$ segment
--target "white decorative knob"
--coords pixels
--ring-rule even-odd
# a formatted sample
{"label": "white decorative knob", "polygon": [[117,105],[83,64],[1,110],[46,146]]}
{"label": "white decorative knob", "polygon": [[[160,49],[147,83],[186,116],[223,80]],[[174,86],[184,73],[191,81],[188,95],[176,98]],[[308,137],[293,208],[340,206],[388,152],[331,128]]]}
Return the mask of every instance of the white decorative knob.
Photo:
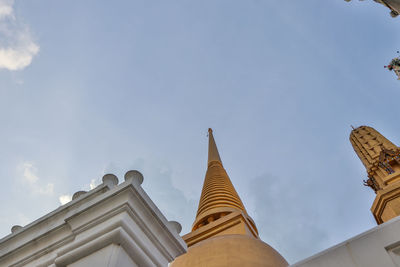
{"label": "white decorative knob", "polygon": [[87,193],[86,191],[78,191],[74,193],[72,197],[72,201],[73,200],[80,197],[81,196]]}
{"label": "white decorative knob", "polygon": [[128,181],[135,185],[140,185],[142,184],[144,179],[142,174],[139,171],[135,170],[131,170],[127,172],[124,177],[126,182],[127,181]]}
{"label": "white decorative knob", "polygon": [[21,228],[22,230],[22,226],[18,225],[14,225],[13,227],[12,225],[11,232],[12,233],[14,233],[20,230]]}
{"label": "white decorative knob", "polygon": [[170,221],[168,222],[172,229],[175,230],[177,234],[180,234],[181,230],[182,232],[182,228],[181,224],[175,221]]}
{"label": "white decorative knob", "polygon": [[104,175],[102,179],[104,185],[105,184],[109,186],[109,187],[113,187],[117,185],[118,185],[118,178],[113,174],[108,174]]}

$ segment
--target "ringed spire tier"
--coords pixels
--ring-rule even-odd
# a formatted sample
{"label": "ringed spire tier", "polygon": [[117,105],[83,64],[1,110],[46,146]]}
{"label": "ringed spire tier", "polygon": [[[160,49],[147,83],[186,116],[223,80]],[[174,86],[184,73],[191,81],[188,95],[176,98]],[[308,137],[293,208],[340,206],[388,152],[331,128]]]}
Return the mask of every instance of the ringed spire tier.
{"label": "ringed spire tier", "polygon": [[227,173],[223,166],[213,135],[212,129],[208,129],[209,136],[208,159],[208,166],[199,203],[196,219],[193,225],[193,230],[206,224],[210,221],[213,221],[233,211],[238,210],[245,212],[247,214],[246,210]]}

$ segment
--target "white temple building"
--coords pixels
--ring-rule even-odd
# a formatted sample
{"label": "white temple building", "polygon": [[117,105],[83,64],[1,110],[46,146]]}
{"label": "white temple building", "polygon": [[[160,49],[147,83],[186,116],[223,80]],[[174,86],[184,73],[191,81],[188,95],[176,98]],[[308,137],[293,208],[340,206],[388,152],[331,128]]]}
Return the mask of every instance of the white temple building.
{"label": "white temple building", "polygon": [[144,177],[137,171],[128,171],[125,176],[125,181],[119,185],[116,176],[110,174],[103,176],[103,183],[88,192],[81,191],[74,194],[73,200],[24,227],[14,226],[11,234],[0,240],[0,266],[50,266],[54,267],[115,266],[121,267],[136,266],[167,266],[172,260],[186,251],[186,245],[179,235],[181,228],[179,223],[167,220],[151,200],[141,186]]}

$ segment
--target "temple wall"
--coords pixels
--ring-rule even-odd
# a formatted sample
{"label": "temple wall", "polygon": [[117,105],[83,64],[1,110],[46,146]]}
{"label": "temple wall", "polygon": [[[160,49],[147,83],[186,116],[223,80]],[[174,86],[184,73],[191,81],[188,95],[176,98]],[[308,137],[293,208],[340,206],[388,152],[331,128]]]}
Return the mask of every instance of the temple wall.
{"label": "temple wall", "polygon": [[335,246],[319,253],[311,257],[290,266],[293,267],[379,267],[400,267],[400,217],[397,217],[389,221],[373,228],[366,232],[354,237]]}

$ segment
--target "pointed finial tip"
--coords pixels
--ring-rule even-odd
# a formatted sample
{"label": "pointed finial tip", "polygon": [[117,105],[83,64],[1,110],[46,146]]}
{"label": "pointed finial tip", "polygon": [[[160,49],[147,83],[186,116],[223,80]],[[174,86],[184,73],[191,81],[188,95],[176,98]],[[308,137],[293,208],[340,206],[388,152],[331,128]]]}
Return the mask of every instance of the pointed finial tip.
{"label": "pointed finial tip", "polygon": [[214,131],[210,128],[208,128],[208,132],[211,133]]}

